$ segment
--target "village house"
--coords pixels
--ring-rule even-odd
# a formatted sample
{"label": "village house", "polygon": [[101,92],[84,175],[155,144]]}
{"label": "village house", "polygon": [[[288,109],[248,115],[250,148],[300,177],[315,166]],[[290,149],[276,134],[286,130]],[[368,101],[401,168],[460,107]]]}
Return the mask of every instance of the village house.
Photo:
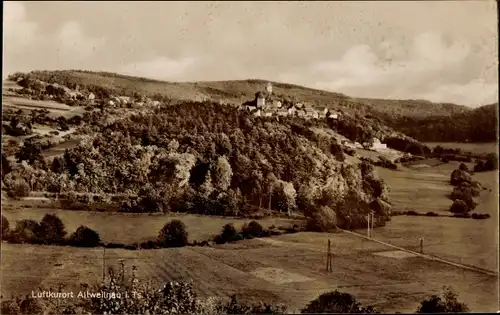
{"label": "village house", "polygon": [[317,119],[319,118],[319,114],[318,113],[314,108],[310,107],[305,107],[304,109],[307,118],[313,118]]}
{"label": "village house", "polygon": [[381,143],[381,141],[377,138],[373,138],[373,143],[370,149],[373,150],[377,151],[379,150],[383,150],[387,149],[387,144]]}
{"label": "village house", "polygon": [[90,92],[90,94],[88,96],[88,100],[92,101],[95,100],[96,97],[94,93]]}
{"label": "village house", "polygon": [[257,108],[261,108],[265,107],[266,103],[266,98],[265,94],[261,92],[257,92],[256,94],[255,103],[256,101],[256,106]]}
{"label": "village house", "polygon": [[338,113],[334,112],[329,112],[328,116],[327,117],[331,119],[338,119],[339,115]]}

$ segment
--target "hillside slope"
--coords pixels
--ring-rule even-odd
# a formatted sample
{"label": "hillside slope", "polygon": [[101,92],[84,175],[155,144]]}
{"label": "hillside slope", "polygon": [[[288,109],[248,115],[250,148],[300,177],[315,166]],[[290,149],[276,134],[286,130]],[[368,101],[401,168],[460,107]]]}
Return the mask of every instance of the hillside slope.
{"label": "hillside slope", "polygon": [[[257,91],[262,90],[268,81],[255,79],[245,80],[197,82],[169,82],[129,76],[106,72],[95,72],[75,70],[66,70],[62,71],[34,71],[30,73],[34,78],[51,83],[57,83],[71,87],[72,85],[89,86],[98,86],[113,90],[124,95],[130,95],[138,93],[151,97],[162,96],[175,100],[204,100],[221,101],[225,103],[240,104],[245,101],[252,99]],[[406,116],[411,117],[419,117],[449,115],[471,111],[468,107],[451,104],[440,104],[418,100],[391,100],[352,98],[343,94],[314,89],[296,85],[276,82],[272,82],[274,92],[291,98],[310,103],[316,106],[325,106],[342,109],[355,113],[364,114],[368,113],[388,115],[392,117]]]}
{"label": "hillside slope", "polygon": [[394,119],[387,117],[383,120],[386,124],[398,131],[423,142],[498,142],[498,103],[483,106],[467,112],[454,114],[450,116],[439,116],[435,115],[423,118],[405,117]]}

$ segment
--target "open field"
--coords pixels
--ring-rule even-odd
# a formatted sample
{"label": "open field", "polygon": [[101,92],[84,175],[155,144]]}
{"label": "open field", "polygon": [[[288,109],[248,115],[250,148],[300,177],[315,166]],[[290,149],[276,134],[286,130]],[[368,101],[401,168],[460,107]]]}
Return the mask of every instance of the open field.
{"label": "open field", "polygon": [[[479,204],[473,212],[486,213],[492,217],[485,220],[464,219],[441,217],[417,217],[401,216],[393,217],[386,227],[376,229],[373,236],[378,239],[396,245],[411,249],[418,249],[420,236],[424,238],[424,252],[459,263],[461,262],[490,270],[497,270],[498,262],[498,173],[494,171],[473,174],[473,179],[478,181],[486,188],[476,200]],[[422,213],[432,211],[441,214],[450,214],[449,209],[452,203],[448,196],[454,188],[448,183],[451,172],[458,167],[459,163],[454,162],[416,170],[394,171],[378,167],[378,173],[390,186],[389,198],[393,204],[393,209],[398,211],[413,210]]]}
{"label": "open field", "polygon": [[2,105],[6,108],[11,108],[15,110],[20,109],[26,111],[30,111],[38,109],[47,109],[50,113],[47,115],[50,117],[55,117],[64,116],[65,118],[69,118],[76,115],[81,115],[85,112],[84,108],[80,107],[74,107],[64,104],[53,101],[49,101],[33,100],[26,98],[15,96],[5,95],[5,93],[2,97]]}
{"label": "open field", "polygon": [[446,142],[442,143],[434,142],[428,142],[423,144],[433,148],[439,145],[444,148],[460,149],[464,151],[476,153],[493,153],[498,152],[498,144],[494,142],[488,143],[466,143]]}
{"label": "open field", "polygon": [[[412,168],[408,168],[398,171],[377,167],[377,171],[380,176],[390,186],[389,198],[392,203],[395,210],[401,211],[412,210],[423,213],[431,211],[443,214],[449,214],[449,208],[453,202],[448,197],[453,190],[453,186],[449,182],[451,174],[460,164],[456,162],[452,162],[444,164],[422,161],[418,161],[420,165],[427,163],[427,167]],[[498,207],[497,190],[498,192],[498,173],[494,171],[489,172],[481,172],[473,175],[473,179],[478,181],[488,190],[483,190],[480,197],[475,200],[480,204],[476,207],[475,212],[481,212],[496,215]],[[470,169],[473,167],[473,163],[466,163]]]}
{"label": "open field", "polygon": [[[3,215],[14,225],[16,220],[27,219],[41,220],[45,214],[49,213],[57,215],[64,223],[68,232],[74,232],[80,225],[84,225],[98,232],[103,241],[128,243],[141,242],[150,239],[156,239],[161,228],[169,221],[177,218],[186,224],[190,241],[201,241],[206,240],[220,233],[224,224],[232,222],[236,228],[240,228],[246,222],[252,221],[248,219],[239,219],[227,217],[214,217],[198,215],[184,214],[132,214],[77,211],[54,209],[32,208],[24,208],[5,206],[3,208]],[[292,220],[276,218],[266,218],[259,221],[264,228],[274,224],[276,226],[293,224]]]}
{"label": "open field", "polygon": [[[255,239],[213,248],[191,247],[187,248],[138,251],[107,249],[105,255],[105,266],[117,266],[118,259],[124,259],[129,272],[133,264],[138,267],[139,278],[154,278],[160,281],[192,279],[200,295],[225,297],[236,294],[246,299],[285,302],[293,309],[297,310],[323,292],[337,289],[353,294],[364,303],[374,304],[383,311],[390,312],[398,311],[412,312],[426,295],[439,292],[443,285],[449,285],[457,291],[461,300],[465,300],[473,311],[497,311],[497,278],[455,268],[419,257],[385,257],[390,249],[383,245],[344,233],[331,234],[321,233],[299,233],[264,239]],[[102,279],[102,264],[103,250],[46,246],[2,244],[2,293],[6,298],[11,294],[28,293],[40,285],[47,286],[63,283],[67,285],[67,290],[77,291],[80,283],[92,283]],[[333,260],[333,273],[325,273],[325,248],[328,237],[332,240]]]}

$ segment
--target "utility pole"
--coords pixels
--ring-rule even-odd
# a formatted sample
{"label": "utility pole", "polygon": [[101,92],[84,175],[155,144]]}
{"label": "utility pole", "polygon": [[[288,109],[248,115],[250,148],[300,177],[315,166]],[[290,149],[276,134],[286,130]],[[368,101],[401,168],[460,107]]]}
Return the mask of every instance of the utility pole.
{"label": "utility pole", "polygon": [[372,211],[371,214],[371,218],[370,222],[371,224],[370,233],[370,237],[372,237],[372,235],[374,224],[374,211]]}
{"label": "utility pole", "polygon": [[105,278],[105,252],[106,248],[104,246],[103,248],[102,265],[102,280],[104,284]]}
{"label": "utility pole", "polygon": [[368,213],[367,218],[367,237],[370,237],[370,216]]}
{"label": "utility pole", "polygon": [[328,242],[327,253],[327,262],[326,271],[331,273],[332,271],[332,260],[331,245],[331,241],[329,238]]}

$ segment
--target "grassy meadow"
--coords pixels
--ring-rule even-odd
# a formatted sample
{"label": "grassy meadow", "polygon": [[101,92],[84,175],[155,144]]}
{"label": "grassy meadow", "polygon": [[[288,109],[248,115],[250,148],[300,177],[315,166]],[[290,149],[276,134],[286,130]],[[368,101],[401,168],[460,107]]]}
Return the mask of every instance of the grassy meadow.
{"label": "grassy meadow", "polygon": [[429,142],[424,144],[432,148],[433,148],[439,145],[444,148],[459,149],[469,152],[478,153],[493,153],[498,152],[498,143],[493,142],[483,143],[467,143],[445,142]]}
{"label": "grassy meadow", "polygon": [[[423,298],[432,293],[439,293],[443,284],[450,284],[473,311],[495,311],[497,307],[495,300],[497,293],[496,278],[452,267],[418,257],[397,258],[385,257],[373,254],[392,250],[383,245],[343,233],[329,234],[323,233],[300,233],[264,239],[247,240],[236,244],[221,245],[215,248],[191,247],[172,249],[129,251],[117,249],[106,249],[104,263],[106,267],[117,266],[119,259],[124,259],[128,272],[134,264],[138,269],[138,277],[146,279],[156,279],[160,282],[169,280],[192,279],[199,294],[204,297],[213,296],[225,297],[236,294],[248,300],[260,300],[286,303],[296,311],[323,292],[336,289],[353,294],[364,303],[373,304],[385,312],[412,312]],[[103,249],[66,248],[49,246],[2,244],[2,294],[7,297],[11,294],[27,293],[38,286],[50,287],[62,282],[67,286],[66,290],[78,291],[80,283],[92,283],[102,279]],[[331,239],[333,255],[333,273],[325,273],[325,250],[327,239]]]}
{"label": "grassy meadow", "polygon": [[[156,239],[158,233],[165,224],[171,220],[178,219],[182,221],[186,226],[189,234],[189,241],[203,241],[213,237],[221,232],[224,224],[233,223],[237,229],[241,228],[242,224],[252,221],[248,219],[242,219],[227,217],[213,217],[200,215],[182,214],[135,214],[77,211],[56,209],[36,208],[23,208],[9,205],[3,209],[3,215],[14,225],[16,220],[28,219],[41,220],[45,214],[49,213],[57,215],[63,222],[68,232],[74,232],[80,225],[84,225],[96,231],[100,234],[102,240],[108,242],[119,242],[128,244],[137,243],[151,239]],[[265,229],[271,225],[277,226],[294,224],[292,220],[277,218],[266,218],[258,220]]]}

